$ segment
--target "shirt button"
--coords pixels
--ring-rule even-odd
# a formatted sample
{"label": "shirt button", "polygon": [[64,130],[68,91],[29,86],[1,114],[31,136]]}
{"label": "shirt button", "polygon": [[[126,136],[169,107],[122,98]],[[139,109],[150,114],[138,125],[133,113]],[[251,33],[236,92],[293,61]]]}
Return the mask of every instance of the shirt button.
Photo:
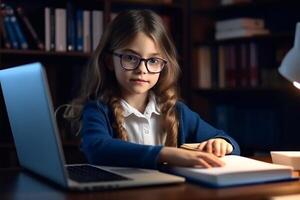
{"label": "shirt button", "polygon": [[145,129],[143,130],[145,134],[149,134],[149,130],[147,128],[143,128]]}

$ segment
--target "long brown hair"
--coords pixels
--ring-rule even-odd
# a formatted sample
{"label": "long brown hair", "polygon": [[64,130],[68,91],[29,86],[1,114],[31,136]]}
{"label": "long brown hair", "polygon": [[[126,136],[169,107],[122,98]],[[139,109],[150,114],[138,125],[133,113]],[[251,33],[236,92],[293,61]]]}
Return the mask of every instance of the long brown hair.
{"label": "long brown hair", "polygon": [[123,113],[123,109],[120,103],[120,93],[118,83],[113,71],[109,70],[107,65],[111,64],[109,53],[126,46],[134,38],[137,33],[142,32],[152,39],[155,43],[159,45],[161,51],[169,62],[161,73],[158,81],[152,89],[155,95],[161,111],[162,117],[161,123],[163,130],[167,135],[165,146],[177,146],[178,122],[175,106],[178,96],[176,86],[180,70],[177,60],[176,50],[164,26],[161,18],[155,12],[148,10],[129,10],[121,13],[108,25],[96,49],[93,54],[82,81],[82,85],[79,96],[71,102],[71,106],[65,111],[65,117],[71,119],[75,123],[80,123],[80,119],[84,104],[89,100],[101,100],[108,104],[112,109],[116,120],[113,126],[117,133],[117,137],[124,140],[128,140],[128,134],[122,125],[124,121]]}

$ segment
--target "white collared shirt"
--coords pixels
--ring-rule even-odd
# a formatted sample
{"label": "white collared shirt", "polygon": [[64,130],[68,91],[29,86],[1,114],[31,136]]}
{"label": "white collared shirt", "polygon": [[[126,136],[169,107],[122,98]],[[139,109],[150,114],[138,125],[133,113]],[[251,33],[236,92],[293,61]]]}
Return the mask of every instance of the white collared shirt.
{"label": "white collared shirt", "polygon": [[121,104],[124,110],[124,123],[123,125],[126,130],[128,134],[128,141],[134,143],[149,145],[164,145],[166,138],[166,134],[162,132],[160,121],[161,116],[159,107],[158,106],[154,94],[150,92],[149,101],[143,114],[142,113],[130,105],[124,100],[121,100]]}

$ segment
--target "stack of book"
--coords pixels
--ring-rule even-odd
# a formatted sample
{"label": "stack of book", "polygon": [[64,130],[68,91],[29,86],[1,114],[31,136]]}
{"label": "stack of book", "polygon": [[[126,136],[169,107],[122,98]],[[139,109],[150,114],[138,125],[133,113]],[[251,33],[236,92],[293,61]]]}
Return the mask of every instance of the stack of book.
{"label": "stack of book", "polygon": [[265,28],[265,24],[263,19],[255,18],[233,18],[235,19],[230,19],[219,21],[216,22],[215,27],[216,32],[215,33],[215,38],[216,40],[220,40],[234,38],[246,37],[250,37],[258,35],[265,35],[270,33],[268,29]]}
{"label": "stack of book", "polygon": [[0,11],[0,34],[1,38],[0,38],[3,42],[5,48],[20,49],[37,48],[42,50],[44,47],[43,43],[38,36],[35,29],[33,27],[28,18],[21,7],[14,8],[9,5],[2,3]]}

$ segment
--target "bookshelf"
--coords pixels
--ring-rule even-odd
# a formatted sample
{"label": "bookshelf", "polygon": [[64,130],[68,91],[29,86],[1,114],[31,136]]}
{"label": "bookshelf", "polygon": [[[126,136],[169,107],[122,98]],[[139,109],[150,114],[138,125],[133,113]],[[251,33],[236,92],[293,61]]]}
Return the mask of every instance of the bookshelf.
{"label": "bookshelf", "polygon": [[[246,155],[252,155],[256,153],[267,153],[271,150],[296,150],[300,148],[296,141],[300,139],[299,133],[298,120],[300,116],[300,91],[295,88],[286,80],[279,75],[277,70],[285,54],[293,45],[296,22],[300,20],[300,16],[297,12],[300,2],[296,1],[262,0],[252,0],[247,3],[235,3],[231,5],[221,5],[222,0],[200,5],[198,1],[189,1],[190,12],[189,16],[191,21],[198,24],[190,27],[190,46],[192,50],[191,58],[192,62],[191,71],[196,72],[190,82],[191,94],[190,104],[205,119],[215,126],[224,129],[235,138],[241,146],[242,153]],[[234,19],[242,17],[262,18],[265,26],[271,33],[264,35],[257,35],[250,37],[237,37],[217,40],[214,36],[216,32],[215,23],[222,20]],[[248,71],[244,71],[241,50],[241,45],[249,45],[245,61],[247,65]],[[198,54],[205,51],[209,52],[211,59],[207,61]],[[202,73],[211,78],[205,82],[198,80]],[[220,47],[227,47],[224,55],[220,58]],[[251,56],[251,45],[256,48]],[[247,84],[242,83],[246,73]],[[255,84],[250,84],[251,78],[254,78]],[[250,66],[255,62],[254,71]],[[225,61],[221,62],[224,58],[225,54]],[[255,61],[251,60],[256,57]]]}
{"label": "bookshelf", "polygon": [[[45,44],[45,8],[48,7],[52,9],[61,8],[66,9],[69,1],[74,5],[75,9],[94,11],[92,10],[102,11],[103,15],[103,29],[111,19],[113,14],[128,9],[152,9],[162,16],[167,23],[168,28],[173,37],[179,52],[180,64],[184,64],[188,54],[185,51],[187,43],[187,32],[182,28],[186,19],[187,8],[184,1],[172,1],[160,0],[152,1],[142,0],[138,1],[128,0],[88,0],[84,1],[74,0],[53,0],[49,1],[27,0],[2,0],[1,2],[14,8],[21,7],[41,41]],[[91,55],[92,50],[87,52],[86,51],[66,50],[65,51],[47,50],[39,48],[26,28],[16,12],[15,13],[20,24],[21,29],[28,40],[28,48],[24,49],[20,48],[7,48],[3,39],[3,35],[0,35],[0,69],[3,69],[18,65],[34,62],[41,62],[45,67],[52,97],[55,110],[60,105],[68,102],[75,97],[79,87],[80,74],[86,65]],[[3,99],[0,94],[0,168],[13,167],[18,166],[18,161],[16,154],[13,140],[5,110]],[[68,133],[62,132],[63,146],[67,163],[84,162],[85,160],[79,149],[80,138],[72,136]],[[189,77],[185,76],[181,81],[183,85]],[[4,20],[4,16],[1,11],[0,22]]]}

